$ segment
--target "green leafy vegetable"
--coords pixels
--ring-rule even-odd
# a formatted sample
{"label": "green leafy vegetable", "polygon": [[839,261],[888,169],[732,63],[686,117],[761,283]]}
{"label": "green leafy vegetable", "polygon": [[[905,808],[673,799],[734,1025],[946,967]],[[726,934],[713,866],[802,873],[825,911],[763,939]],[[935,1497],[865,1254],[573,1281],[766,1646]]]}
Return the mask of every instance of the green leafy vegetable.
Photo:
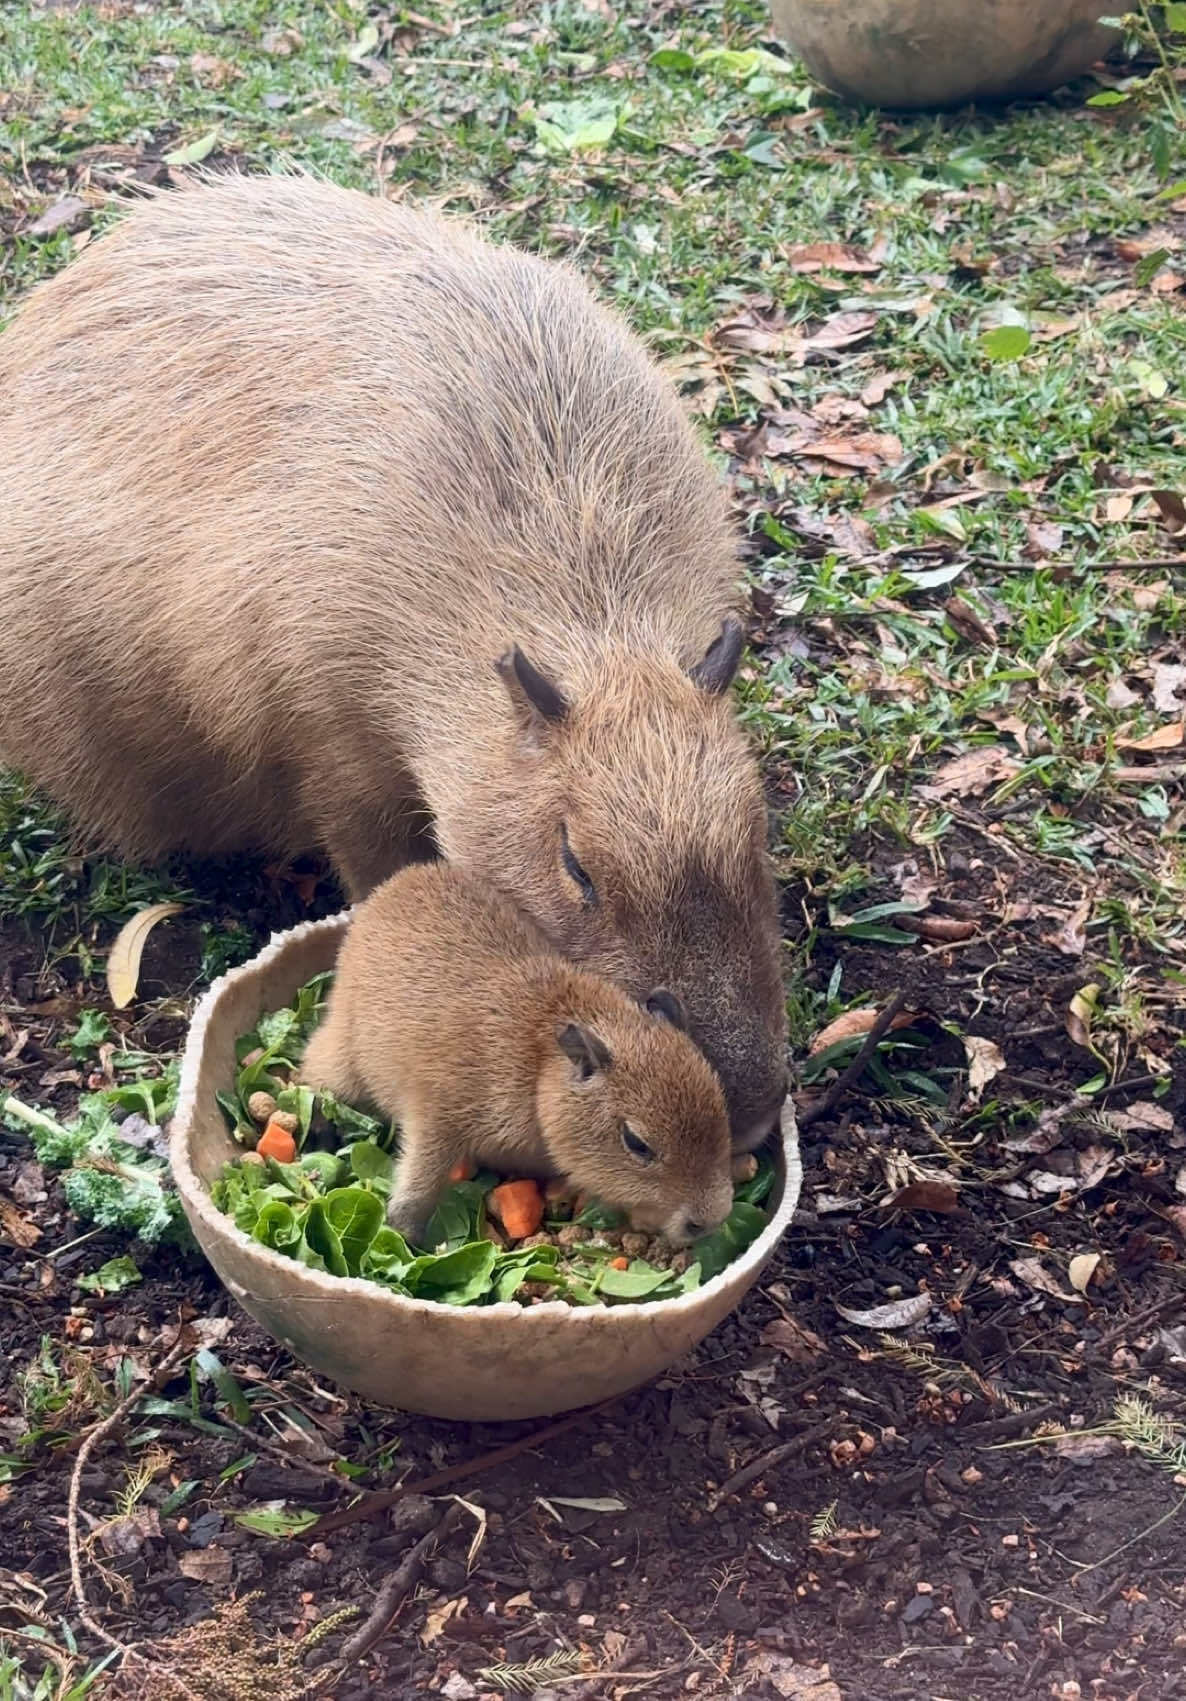
{"label": "green leafy vegetable", "polygon": [[133,1260],[127,1255],[120,1255],[108,1260],[98,1270],[78,1277],[78,1285],[85,1291],[111,1295],[118,1293],[142,1280],[141,1272]]}

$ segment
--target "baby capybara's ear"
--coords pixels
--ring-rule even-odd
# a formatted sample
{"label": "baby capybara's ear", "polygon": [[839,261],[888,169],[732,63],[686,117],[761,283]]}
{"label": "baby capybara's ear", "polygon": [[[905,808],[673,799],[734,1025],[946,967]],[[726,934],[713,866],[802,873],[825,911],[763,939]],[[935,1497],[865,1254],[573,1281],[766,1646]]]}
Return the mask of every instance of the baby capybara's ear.
{"label": "baby capybara's ear", "polygon": [[612,1063],[611,1053],[601,1039],[591,1029],[575,1023],[568,1023],[557,1032],[557,1040],[560,1048],[570,1060],[582,1080],[588,1080],[597,1073],[606,1071]]}

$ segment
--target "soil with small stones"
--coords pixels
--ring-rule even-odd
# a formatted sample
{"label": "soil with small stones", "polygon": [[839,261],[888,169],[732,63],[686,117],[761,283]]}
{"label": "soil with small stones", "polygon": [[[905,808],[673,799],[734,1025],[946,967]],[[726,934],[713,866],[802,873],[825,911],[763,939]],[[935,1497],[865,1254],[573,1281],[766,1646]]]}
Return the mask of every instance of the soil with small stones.
{"label": "soil with small stones", "polygon": [[[198,1260],[136,1248],[145,1281],[117,1298],[85,1294],[75,1282],[128,1244],[79,1224],[20,1138],[0,1136],[0,1454],[22,1459],[0,1491],[0,1625],[71,1618],[64,1518],[78,1437],[110,1406],[121,1361],[152,1370],[180,1321],[200,1326],[253,1404],[252,1441],[226,1427],[219,1391],[180,1372],[91,1456],[82,1475],[80,1519],[92,1605],[110,1634],[151,1648],[254,1590],[255,1658],[264,1664],[340,1607],[360,1615],[325,1641],[330,1654],[358,1627],[402,1558],[452,1502],[409,1497],[378,1517],[324,1533],[273,1539],[237,1524],[235,1514],[276,1502],[324,1513],[347,1506],[356,1488],[381,1489],[472,1460],[451,1489],[485,1512],[485,1541],[467,1511],[368,1654],[318,1692],[336,1698],[501,1695],[495,1668],[563,1655],[543,1701],[595,1696],[808,1698],[812,1701],[1025,1701],[1031,1697],[1168,1700],[1186,1695],[1186,1476],[1166,1441],[1162,1460],[1099,1431],[1124,1396],[1138,1395],[1186,1433],[1186,1213],[1176,1179],[1186,1163],[1186,1053],[1171,1043],[1183,1011],[1164,1011],[1145,1048],[1174,1057],[1173,1088],[1156,1099],[1146,1081],[1089,1111],[1073,1094],[1092,1062],[1066,1035],[1067,1003],[1093,966],[1052,946],[1050,909],[1071,907],[1063,872],[1005,851],[987,826],[945,843],[932,908],[977,920],[977,936],[952,948],[823,942],[811,978],[824,987],[839,955],[846,988],[868,987],[875,1003],[901,987],[923,1048],[906,1061],[949,1089],[949,1106],[887,1098],[868,1080],[803,1132],[804,1188],[795,1226],[744,1306],[663,1378],[495,1467],[482,1456],[540,1425],[459,1425],[379,1410],[322,1385],[249,1322]],[[79,1007],[103,996],[46,967],[44,941],[12,927],[6,933],[0,1080],[29,1098],[65,1105],[86,1077],[61,1052]],[[144,976],[159,1015],[130,1025],[162,1046],[175,1042],[197,973],[198,929],[174,925],[150,938]],[[302,910],[290,890],[245,867],[204,888],[208,915],[249,916],[261,935]],[[964,1050],[956,1032],[995,1042],[1009,1062],[982,1090],[992,1114],[970,1116]],[[920,1171],[959,1182],[954,1211],[898,1210],[882,1202]],[[891,1331],[840,1316],[926,1294],[931,1307],[920,1323]],[[113,1526],[129,1475],[154,1447],[166,1455],[129,1521]],[[221,1653],[195,1691],[211,1701],[255,1693]],[[1069,1284],[1074,1254],[1099,1254],[1085,1296]],[[901,855],[875,853],[891,896]],[[555,1497],[620,1502],[621,1510],[565,1507]],[[327,1471],[335,1457],[362,1468],[353,1482]],[[1135,1054],[1121,1072],[1139,1080],[1149,1069]],[[297,1693],[265,1674],[259,1693]],[[787,917],[801,917],[801,892],[787,892]],[[310,914],[336,905],[323,883]],[[131,1693],[105,1678],[96,1695]]]}

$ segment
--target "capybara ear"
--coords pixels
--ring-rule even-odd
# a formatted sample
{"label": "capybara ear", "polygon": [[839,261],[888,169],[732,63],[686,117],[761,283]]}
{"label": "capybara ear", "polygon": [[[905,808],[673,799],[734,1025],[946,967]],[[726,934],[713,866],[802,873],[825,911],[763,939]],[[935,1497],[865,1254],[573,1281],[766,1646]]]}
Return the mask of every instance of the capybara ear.
{"label": "capybara ear", "polygon": [[515,644],[502,655],[495,664],[520,719],[522,730],[533,742],[538,742],[548,729],[560,726],[568,715],[570,705],[561,691],[543,674],[538,670]]}
{"label": "capybara ear", "polygon": [[645,1001],[645,1007],[650,1014],[664,1020],[682,1031],[686,1031],[687,1025],[686,1014],[683,1004],[677,996],[666,988],[659,988],[652,992]]}
{"label": "capybara ear", "polygon": [[612,1061],[611,1054],[605,1044],[592,1030],[575,1023],[568,1023],[557,1032],[557,1039],[560,1047],[573,1064],[581,1080],[588,1080],[595,1074],[609,1068]]}
{"label": "capybara ear", "polygon": [[712,694],[722,695],[730,686],[739,663],[744,643],[744,632],[740,621],[732,614],[723,621],[720,633],[710,646],[702,659],[689,670],[689,676],[698,687]]}

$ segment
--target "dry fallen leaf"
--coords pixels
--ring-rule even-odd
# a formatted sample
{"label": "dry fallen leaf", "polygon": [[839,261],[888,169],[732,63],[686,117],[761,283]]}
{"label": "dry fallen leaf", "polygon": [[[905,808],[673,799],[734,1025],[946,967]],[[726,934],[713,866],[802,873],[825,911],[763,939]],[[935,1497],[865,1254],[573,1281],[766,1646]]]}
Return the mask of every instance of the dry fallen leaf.
{"label": "dry fallen leaf", "polygon": [[880,371],[873,374],[866,383],[860,394],[860,400],[866,408],[871,408],[880,404],[894,387],[908,378],[909,374],[901,371]]}
{"label": "dry fallen leaf", "polygon": [[750,1659],[745,1668],[745,1676],[754,1675],[755,1685],[746,1685],[747,1690],[769,1687],[784,1701],[843,1701],[841,1690],[831,1678],[829,1665],[825,1664],[818,1668],[799,1663],[789,1656],[763,1649]]}
{"label": "dry fallen leaf", "polygon": [[1073,1463],[1082,1464],[1092,1464],[1101,1458],[1123,1452],[1123,1444],[1118,1436],[1072,1432],[1058,1437],[1053,1448],[1056,1455]]}
{"label": "dry fallen leaf", "polygon": [[987,1038],[965,1035],[963,1042],[968,1061],[968,1086],[969,1096],[974,1103],[978,1101],[986,1085],[1007,1067],[1006,1059],[996,1044]]}
{"label": "dry fallen leaf", "polygon": [[22,1214],[15,1204],[4,1195],[0,1195],[0,1234],[18,1248],[27,1249],[33,1246],[41,1237],[42,1231],[36,1223]]}
{"label": "dry fallen leaf", "polygon": [[1085,1294],[1092,1278],[1100,1262],[1101,1255],[1098,1253],[1078,1254],[1070,1259],[1068,1270],[1068,1278],[1072,1286],[1077,1292]]}
{"label": "dry fallen leaf", "polygon": [[835,1302],[835,1309],[842,1318],[857,1326],[887,1330],[907,1328],[921,1321],[929,1312],[933,1298],[928,1290],[919,1294],[867,1309],[853,1309]]}
{"label": "dry fallen leaf", "polygon": [[1027,1257],[1010,1261],[1009,1267],[1015,1275],[1029,1286],[1037,1290],[1048,1294],[1063,1302],[1082,1303],[1082,1296],[1074,1292],[1065,1290],[1058,1281],[1045,1270],[1037,1257]]}
{"label": "dry fallen leaf", "polygon": [[997,641],[995,633],[988,627],[971,606],[961,597],[953,596],[944,603],[944,611],[948,619],[957,632],[968,641],[988,647],[994,647]]}
{"label": "dry fallen leaf", "polygon": [[1176,490],[1156,489],[1150,492],[1151,498],[1160,513],[1165,531],[1172,537],[1177,537],[1186,532],[1186,501]]}
{"label": "dry fallen leaf", "polygon": [[116,1009],[124,1009],[135,996],[142,953],[148,934],[159,921],[180,912],[184,906],[178,904],[160,903],[139,911],[124,925],[113,944],[108,957],[106,977],[111,1000]]}
{"label": "dry fallen leaf", "polygon": [[215,1588],[227,1588],[232,1580],[232,1556],[226,1549],[212,1545],[206,1548],[184,1553],[178,1557],[178,1568],[183,1576],[191,1580],[201,1582]]}
{"label": "dry fallen leaf", "polygon": [[987,746],[972,750],[947,762],[937,770],[929,783],[917,789],[922,795],[934,801],[951,796],[981,795],[991,786],[1016,776],[1020,771],[1020,766],[1002,746]]}
{"label": "dry fallen leaf", "polygon": [[468,1598],[464,1596],[457,1599],[451,1599],[427,1611],[423,1628],[420,1633],[420,1641],[426,1648],[439,1638],[450,1621],[464,1612],[468,1605]]}
{"label": "dry fallen leaf", "polygon": [[888,1208],[949,1214],[959,1209],[959,1196],[956,1188],[945,1181],[921,1180],[910,1183],[900,1188],[882,1202]]}
{"label": "dry fallen leaf", "polygon": [[1109,1118],[1122,1132],[1153,1131],[1173,1134],[1175,1126],[1174,1114],[1167,1108],[1151,1101],[1137,1101],[1122,1109],[1109,1112]]}
{"label": "dry fallen leaf", "polygon": [[817,331],[802,339],[802,345],[807,348],[824,349],[837,349],[850,346],[863,340],[871,334],[878,322],[878,314],[868,311],[852,311],[837,314],[828,319]]}
{"label": "dry fallen leaf", "polygon": [[826,1351],[825,1344],[819,1335],[790,1318],[778,1317],[767,1324],[760,1335],[762,1343],[775,1349],[792,1363],[809,1363]]}
{"label": "dry fallen leaf", "polygon": [[1177,694],[1186,684],[1186,665],[1165,663],[1155,664],[1152,686],[1152,695],[1154,707],[1163,713],[1180,714],[1186,707]]}
{"label": "dry fallen leaf", "polygon": [[805,443],[802,447],[790,452],[797,458],[824,461],[846,469],[873,472],[902,460],[903,451],[901,440],[893,434],[870,432],[857,432],[850,434],[837,433],[818,437]]}
{"label": "dry fallen leaf", "polygon": [[1105,518],[1110,523],[1119,523],[1128,518],[1134,505],[1134,497],[1126,493],[1120,493],[1108,497],[1105,504]]}
{"label": "dry fallen leaf", "polygon": [[1117,749],[1152,752],[1176,748],[1181,745],[1186,737],[1186,721],[1180,720],[1168,723],[1149,734],[1139,738],[1132,738],[1117,736],[1115,743]]}
{"label": "dry fallen leaf", "polygon": [[[862,1007],[844,1013],[817,1033],[809,1046],[809,1055],[815,1055],[831,1046],[860,1035],[868,1034],[880,1014],[878,1007]],[[890,1023],[891,1030],[909,1026],[916,1018],[911,1013],[902,1011]]]}
{"label": "dry fallen leaf", "polygon": [[1071,998],[1065,1024],[1069,1036],[1075,1045],[1091,1050],[1090,1029],[1101,987],[1096,984],[1090,984],[1077,991]]}
{"label": "dry fallen leaf", "polygon": [[1139,693],[1131,689],[1120,678],[1114,678],[1108,685],[1105,699],[1108,707],[1119,710],[1130,708],[1137,704],[1140,700]]}
{"label": "dry fallen leaf", "polygon": [[866,252],[851,245],[831,242],[797,245],[788,250],[787,257],[793,271],[807,274],[826,269],[849,274],[874,273],[880,269],[879,262],[870,258]]}
{"label": "dry fallen leaf", "polygon": [[1055,934],[1042,936],[1043,943],[1049,944],[1065,955],[1077,957],[1082,955],[1087,943],[1086,926],[1092,911],[1092,898],[1086,894],[1074,911],[1070,913]]}

